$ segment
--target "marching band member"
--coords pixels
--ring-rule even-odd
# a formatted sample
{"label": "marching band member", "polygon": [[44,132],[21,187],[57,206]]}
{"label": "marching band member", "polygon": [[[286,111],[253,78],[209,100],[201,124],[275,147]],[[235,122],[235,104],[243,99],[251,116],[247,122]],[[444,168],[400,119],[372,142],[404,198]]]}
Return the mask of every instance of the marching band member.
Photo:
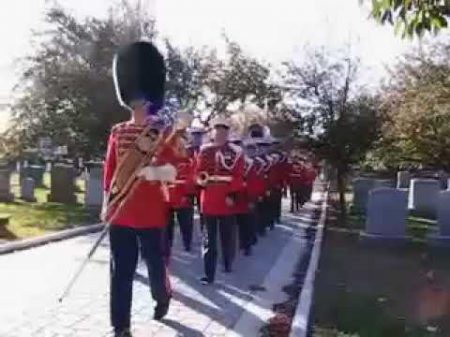
{"label": "marching band member", "polygon": [[227,120],[218,118],[212,124],[213,128],[212,143],[202,146],[195,167],[195,175],[198,183],[202,188],[200,196],[201,210],[205,220],[204,239],[204,250],[203,255],[205,276],[201,278],[202,284],[210,284],[214,282],[217,262],[217,232],[219,231],[221,240],[223,260],[225,272],[231,272],[232,256],[232,232],[235,226],[233,211],[237,194],[242,190],[244,169],[244,159],[242,149],[228,141],[230,125]]}
{"label": "marching band member", "polygon": [[[251,255],[251,248],[253,241],[252,227],[250,214],[250,210],[249,179],[252,174],[253,164],[253,160],[244,154],[244,181],[242,190],[238,194],[236,200],[234,209],[239,237],[239,248],[243,251],[245,256]],[[231,141],[235,145],[242,147],[243,142],[239,136],[235,136]]]}
{"label": "marching band member", "polygon": [[[130,313],[132,301],[132,285],[138,259],[138,250],[148,266],[152,298],[156,301],[154,319],[160,320],[166,315],[172,294],[164,257],[164,229],[168,222],[168,199],[165,187],[156,174],[164,168],[170,168],[175,161],[175,155],[170,147],[164,147],[145,169],[154,172],[155,180],[138,180],[135,188],[112,219],[109,233],[111,254],[110,307],[111,321],[116,337],[130,337]],[[152,138],[146,135],[142,136],[150,122],[152,134],[166,133],[162,123],[158,123],[155,114],[163,104],[165,75],[165,67],[163,58],[159,52],[151,43],[137,42],[120,49],[114,59],[114,78],[119,101],[131,111],[131,120],[113,126],[109,139],[105,163],[104,180],[105,195],[114,193],[114,181],[116,171],[130,149],[134,148],[143,153],[150,153],[153,143]],[[154,118],[148,122],[149,113]],[[107,216],[103,208],[103,219]]]}
{"label": "marching band member", "polygon": [[288,157],[286,153],[282,150],[281,141],[278,139],[274,139],[273,146],[273,154],[276,158],[276,186],[277,190],[276,197],[274,201],[275,213],[275,220],[277,223],[281,223],[282,203],[282,199],[285,192],[287,188],[288,182],[288,176],[289,170]]}
{"label": "marching band member", "polygon": [[[202,145],[205,141],[205,136],[207,132],[205,128],[201,127],[192,127],[187,130],[189,135],[189,141],[187,147],[188,154],[195,160],[199,152]],[[204,225],[204,218],[201,212],[200,201],[200,190],[199,186],[195,185],[195,189],[194,202],[196,206],[197,211],[199,215],[200,230],[203,231]]]}
{"label": "marching band member", "polygon": [[290,159],[288,179],[289,188],[291,192],[291,212],[298,212],[300,208],[303,204],[303,190],[305,175],[305,167],[299,156],[295,153],[293,153]]}
{"label": "marching band member", "polygon": [[304,176],[303,183],[304,197],[303,199],[305,203],[311,200],[313,188],[313,185],[315,181],[317,176],[317,172],[316,169],[310,161],[306,161],[305,163]]}
{"label": "marching band member", "polygon": [[257,242],[257,235],[265,230],[259,225],[264,223],[259,215],[262,208],[262,201],[265,195],[266,184],[264,170],[266,162],[257,155],[257,143],[254,138],[249,138],[244,141],[245,152],[249,160],[251,160],[251,164],[247,170],[246,178],[249,202],[249,219],[251,244],[255,245]]}
{"label": "marching band member", "polygon": [[172,247],[173,241],[175,222],[179,225],[184,248],[184,250],[189,252],[191,248],[193,229],[193,217],[194,213],[193,204],[196,191],[193,177],[194,159],[189,154],[185,147],[184,141],[180,140],[178,152],[181,154],[176,163],[177,174],[176,181],[169,185],[169,200],[171,208],[171,212],[169,218],[169,222],[167,230],[169,248]]}
{"label": "marching band member", "polygon": [[268,206],[267,201],[270,195],[270,188],[268,178],[268,173],[270,170],[271,162],[265,151],[267,140],[265,136],[264,127],[260,124],[256,123],[249,126],[248,131],[248,140],[252,145],[255,144],[255,155],[254,157],[257,174],[260,186],[264,194],[259,195],[256,205],[256,213],[258,228],[258,232],[260,236],[266,236],[266,231],[269,226],[270,218],[270,213],[267,206]]}
{"label": "marching band member", "polygon": [[267,151],[272,163],[271,168],[268,174],[269,184],[271,188],[271,191],[268,203],[271,210],[271,229],[276,222],[280,224],[281,212],[281,206],[283,191],[285,183],[285,165],[283,161],[283,155],[280,151],[276,151],[274,147],[276,143],[279,144],[279,140],[272,138],[272,143],[268,145]]}
{"label": "marching band member", "polygon": [[257,142],[260,148],[262,158],[266,164],[264,170],[266,182],[266,193],[265,197],[263,201],[263,216],[265,223],[266,229],[273,230],[275,223],[275,206],[274,201],[276,198],[275,194],[276,192],[276,182],[277,184],[275,164],[274,158],[271,155],[271,147],[273,142],[273,138],[266,131],[264,137]]}

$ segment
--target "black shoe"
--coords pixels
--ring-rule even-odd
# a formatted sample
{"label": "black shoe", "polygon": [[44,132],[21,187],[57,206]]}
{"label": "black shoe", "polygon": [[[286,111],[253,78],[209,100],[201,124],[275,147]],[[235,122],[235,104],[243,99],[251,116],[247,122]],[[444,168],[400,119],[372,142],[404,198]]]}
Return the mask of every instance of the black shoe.
{"label": "black shoe", "polygon": [[200,281],[202,285],[208,285],[213,284],[214,281],[205,276],[201,278],[200,277]]}
{"label": "black shoe", "polygon": [[168,302],[161,302],[157,303],[156,308],[155,306],[154,316],[153,318],[158,321],[164,318],[166,315],[169,309],[169,305],[170,301],[166,301]]}
{"label": "black shoe", "polygon": [[132,335],[129,329],[127,327],[126,329],[118,330],[115,331],[114,336],[115,337],[132,337]]}
{"label": "black shoe", "polygon": [[223,269],[223,272],[226,273],[231,273],[232,271],[232,270],[231,266],[227,265],[225,265]]}

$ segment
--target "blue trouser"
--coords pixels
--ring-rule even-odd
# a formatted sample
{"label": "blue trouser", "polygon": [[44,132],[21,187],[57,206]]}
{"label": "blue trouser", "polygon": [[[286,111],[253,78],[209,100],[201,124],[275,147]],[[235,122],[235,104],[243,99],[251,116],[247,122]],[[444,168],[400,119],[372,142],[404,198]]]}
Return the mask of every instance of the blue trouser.
{"label": "blue trouser", "polygon": [[264,198],[258,202],[256,206],[257,207],[256,214],[256,219],[258,231],[259,236],[265,236],[269,221],[268,220],[268,209],[267,204],[265,200],[265,198]]}
{"label": "blue trouser", "polygon": [[169,224],[167,230],[168,238],[169,242],[169,246],[172,247],[173,240],[174,234],[175,220],[175,216],[179,226],[185,250],[189,251],[191,248],[192,237],[193,231],[193,213],[194,211],[192,206],[187,208],[181,208],[172,210],[169,220]]}
{"label": "blue trouser", "polygon": [[223,260],[224,266],[227,271],[231,268],[233,252],[233,231],[235,228],[235,216],[211,216],[205,215],[205,227],[203,233],[203,244],[204,248],[203,253],[205,275],[210,281],[214,282],[217,262],[217,234],[219,230],[220,236]]}
{"label": "blue trouser", "polygon": [[148,270],[148,274],[152,297],[158,303],[165,303],[169,301],[171,296],[171,290],[163,254],[164,252],[165,238],[163,229],[135,229],[127,227],[112,225],[109,232],[111,250],[110,269],[110,304],[111,324],[117,330],[119,330],[130,327],[130,318],[132,299],[132,286],[134,274],[136,270],[138,258],[138,251],[140,250],[141,256],[146,263]]}
{"label": "blue trouser", "polygon": [[253,237],[251,219],[250,213],[244,213],[242,214],[237,214],[236,217],[239,233],[239,246],[241,250],[249,250],[252,244]]}

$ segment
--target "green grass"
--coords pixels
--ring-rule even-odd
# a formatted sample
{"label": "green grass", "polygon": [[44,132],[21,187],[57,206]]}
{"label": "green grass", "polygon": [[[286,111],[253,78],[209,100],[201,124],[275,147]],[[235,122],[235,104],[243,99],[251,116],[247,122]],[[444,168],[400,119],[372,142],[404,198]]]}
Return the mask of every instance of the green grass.
{"label": "green grass", "polygon": [[[314,314],[313,337],[415,337],[450,336],[449,316],[450,312],[435,302],[433,295],[438,289],[444,297],[450,289],[450,280],[449,257],[431,257],[425,254],[426,249],[389,249],[364,247],[360,243],[358,237],[338,232],[328,231],[324,242],[319,271],[317,275],[314,303]],[[430,284],[425,276],[429,270],[435,270],[435,284]],[[439,309],[430,311],[436,304]]]}
{"label": "green grass", "polygon": [[84,180],[78,179],[76,183],[78,188],[77,195],[78,204],[68,205],[57,203],[47,203],[47,195],[49,194],[50,178],[48,174],[44,175],[44,188],[36,188],[35,193],[37,201],[34,203],[26,202],[17,198],[20,194],[19,178],[17,174],[14,174],[11,179],[12,191],[16,197],[15,201],[11,203],[0,203],[0,213],[9,214],[11,217],[9,223],[3,231],[0,231],[0,239],[12,240],[14,239],[38,236],[43,234],[73,227],[79,225],[92,223],[98,221],[98,217],[84,208]]}
{"label": "green grass", "polygon": [[313,336],[316,337],[405,337],[428,337],[437,335],[428,331],[426,327],[408,323],[403,317],[395,317],[390,311],[389,305],[383,297],[378,298],[368,295],[354,294],[345,290],[337,294],[337,302],[332,304],[333,308],[335,321],[337,326],[333,327],[324,327],[316,328]]}

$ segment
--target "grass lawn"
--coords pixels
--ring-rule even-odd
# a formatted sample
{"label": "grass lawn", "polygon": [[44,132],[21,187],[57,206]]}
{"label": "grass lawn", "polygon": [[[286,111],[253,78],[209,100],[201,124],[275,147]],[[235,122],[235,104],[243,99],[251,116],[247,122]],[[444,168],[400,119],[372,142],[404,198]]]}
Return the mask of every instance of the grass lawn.
{"label": "grass lawn", "polygon": [[14,203],[0,203],[0,213],[5,213],[11,215],[9,224],[4,231],[0,231],[0,239],[7,240],[11,240],[41,235],[46,233],[69,228],[79,225],[92,223],[98,221],[98,217],[88,211],[84,208],[84,182],[81,178],[77,180],[77,204],[72,205],[68,205],[57,203],[47,203],[47,195],[49,194],[50,178],[46,173],[44,177],[44,183],[45,187],[36,188],[35,193],[37,203],[26,202],[17,198],[20,194],[19,178],[17,174],[14,174],[11,179],[12,190],[16,197]]}
{"label": "grass lawn", "polygon": [[[431,253],[425,244],[415,242],[402,248],[393,248],[369,247],[362,245],[356,231],[341,232],[329,229],[326,233],[319,269],[316,280],[316,288],[313,313],[314,323],[312,336],[317,337],[413,337],[450,336],[450,255]],[[434,224],[428,220],[411,217],[408,222],[409,230],[418,240]],[[353,214],[349,221],[347,228],[359,229],[364,222],[351,223],[362,218]],[[329,228],[333,229],[334,223],[328,223]]]}

